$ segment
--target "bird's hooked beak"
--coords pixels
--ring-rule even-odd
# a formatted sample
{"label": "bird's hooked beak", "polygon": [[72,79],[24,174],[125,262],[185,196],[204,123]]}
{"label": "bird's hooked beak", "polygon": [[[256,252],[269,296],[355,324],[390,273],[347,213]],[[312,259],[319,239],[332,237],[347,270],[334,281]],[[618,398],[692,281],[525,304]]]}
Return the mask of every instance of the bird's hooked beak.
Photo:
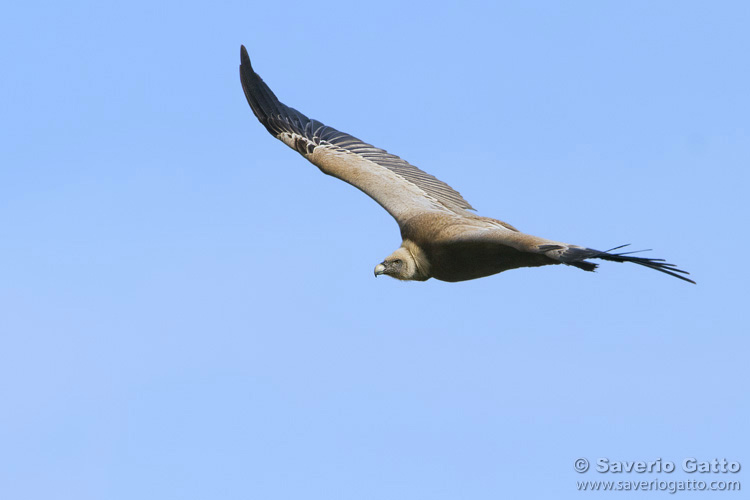
{"label": "bird's hooked beak", "polygon": [[384,274],[386,268],[384,264],[382,262],[375,267],[374,272],[375,277]]}

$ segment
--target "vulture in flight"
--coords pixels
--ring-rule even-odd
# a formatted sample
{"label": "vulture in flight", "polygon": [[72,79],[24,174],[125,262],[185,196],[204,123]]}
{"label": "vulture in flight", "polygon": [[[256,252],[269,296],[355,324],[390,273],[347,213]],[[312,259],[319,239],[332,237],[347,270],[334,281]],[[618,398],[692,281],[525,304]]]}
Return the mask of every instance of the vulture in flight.
{"label": "vulture in flight", "polygon": [[375,267],[375,275],[387,275],[400,280],[424,281],[432,278],[449,282],[455,282],[480,278],[516,268],[563,264],[594,272],[597,266],[588,259],[635,263],[692,283],[685,275],[690,274],[661,259],[632,256],[632,252],[615,253],[620,247],[604,251],[563,243],[525,234],[506,222],[474,214],[472,206],[455,190],[445,183],[396,156],[306,116],[281,102],[253,69],[246,48],[241,46],[240,77],[245,96],[254,114],[269,133],[298,152],[325,173],[348,183],[366,193],[384,208],[398,223],[403,241],[398,249]]}

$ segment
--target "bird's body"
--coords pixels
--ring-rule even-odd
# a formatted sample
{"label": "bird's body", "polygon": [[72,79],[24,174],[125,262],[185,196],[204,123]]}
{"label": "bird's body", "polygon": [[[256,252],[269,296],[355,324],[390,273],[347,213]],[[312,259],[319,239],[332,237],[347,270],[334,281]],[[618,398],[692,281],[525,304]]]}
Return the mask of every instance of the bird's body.
{"label": "bird's body", "polygon": [[492,275],[503,271],[520,267],[532,267],[560,263],[541,253],[522,251],[531,244],[540,244],[552,242],[521,233],[503,222],[475,215],[462,217],[449,215],[427,213],[408,218],[401,227],[402,244],[419,265],[419,279],[433,278],[450,282],[463,281]]}
{"label": "bird's body", "polygon": [[595,258],[619,262],[631,262],[648,267],[692,283],[684,274],[689,274],[661,260],[600,251],[545,239],[523,233],[507,223],[471,213],[472,208],[459,193],[446,184],[399,158],[345,133],[324,125],[281,103],[252,68],[246,50],[241,47],[240,77],[245,95],[255,115],[271,134],[304,156],[324,173],[340,179],[358,188],[374,199],[395,218],[401,230],[402,245],[374,269],[376,275],[385,274],[401,280],[424,281],[431,278],[451,282],[470,280],[495,274],[514,268],[566,264],[592,272],[598,266],[585,259]]}

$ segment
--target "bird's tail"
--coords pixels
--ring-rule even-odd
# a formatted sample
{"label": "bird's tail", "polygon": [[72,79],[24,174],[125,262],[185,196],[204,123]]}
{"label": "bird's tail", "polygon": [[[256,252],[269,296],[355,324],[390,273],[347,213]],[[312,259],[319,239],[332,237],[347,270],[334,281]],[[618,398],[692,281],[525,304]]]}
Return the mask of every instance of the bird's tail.
{"label": "bird's tail", "polygon": [[594,271],[598,265],[587,261],[586,263],[586,259],[599,259],[616,262],[631,262],[669,275],[694,284],[696,282],[682,275],[689,275],[690,273],[660,259],[641,257],[635,257],[630,254],[646,251],[648,250],[613,253],[613,252],[629,245],[622,245],[606,251],[600,251],[588,248],[574,247],[569,247],[558,256],[559,261],[565,264],[577,267],[587,271]]}

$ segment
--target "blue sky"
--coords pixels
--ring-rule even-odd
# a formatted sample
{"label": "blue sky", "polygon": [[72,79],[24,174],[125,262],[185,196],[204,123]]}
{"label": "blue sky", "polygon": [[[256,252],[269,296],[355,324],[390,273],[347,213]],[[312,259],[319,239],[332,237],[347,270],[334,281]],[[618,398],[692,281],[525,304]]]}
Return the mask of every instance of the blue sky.
{"label": "blue sky", "polygon": [[[740,461],[745,470],[729,478],[750,488],[747,289],[747,193],[750,158],[749,6],[746,2],[297,2],[132,2],[126,3],[75,2],[9,4],[0,20],[3,119],[0,124],[0,497],[19,499],[237,498],[294,499],[609,498],[613,493],[576,492],[576,480],[715,479],[682,474],[577,474],[575,459],[645,460],[722,459]],[[401,243],[396,224],[378,205],[357,190],[320,172],[271,136],[253,118],[238,79],[239,44],[246,44],[255,68],[284,103],[400,156],[454,186],[483,215],[497,217],[531,234],[596,248],[632,243],[691,271],[696,286],[635,266],[603,263],[597,274],[561,267],[518,270],[466,283],[404,283],[372,276],[372,268]],[[740,498],[737,492],[702,495]]]}

